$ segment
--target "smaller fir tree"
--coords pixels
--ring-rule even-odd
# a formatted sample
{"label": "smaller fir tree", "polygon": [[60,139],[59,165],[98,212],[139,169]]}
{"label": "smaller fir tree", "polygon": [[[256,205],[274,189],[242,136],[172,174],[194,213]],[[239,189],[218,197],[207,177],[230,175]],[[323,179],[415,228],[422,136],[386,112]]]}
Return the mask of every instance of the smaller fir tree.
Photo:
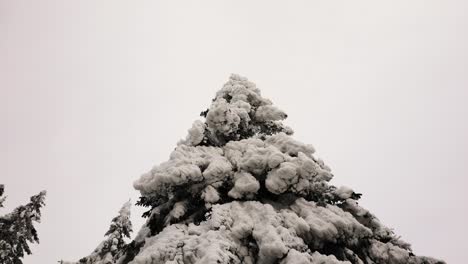
{"label": "smaller fir tree", "polygon": [[132,231],[132,226],[130,218],[130,212],[131,204],[129,200],[122,207],[119,212],[119,215],[113,218],[109,230],[104,234],[108,238],[101,243],[90,255],[79,260],[79,263],[91,264],[107,264],[116,263],[125,251],[127,245],[124,239],[126,238],[130,238],[130,234]]}
{"label": "smaller fir tree", "polygon": [[[39,243],[38,233],[33,224],[35,222],[40,222],[41,214],[41,209],[45,204],[45,198],[46,192],[43,191],[38,194],[30,198],[30,202],[26,205],[17,207],[14,211],[6,215],[0,216],[0,263],[5,264],[21,264],[25,253],[30,254],[32,253],[28,243]],[[4,185],[0,185],[0,208],[3,207],[3,203],[6,198],[4,195]]]}

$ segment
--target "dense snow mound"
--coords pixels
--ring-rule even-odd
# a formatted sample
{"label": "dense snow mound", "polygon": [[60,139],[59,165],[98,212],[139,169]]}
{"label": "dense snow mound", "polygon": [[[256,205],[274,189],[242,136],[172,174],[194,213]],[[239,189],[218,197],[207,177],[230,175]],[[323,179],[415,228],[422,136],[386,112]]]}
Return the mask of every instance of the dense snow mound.
{"label": "dense snow mound", "polygon": [[134,186],[142,195],[138,204],[151,208],[145,215],[148,219],[134,240],[113,261],[120,263],[146,264],[167,263],[289,263],[293,264],[322,263],[444,263],[435,259],[413,255],[409,245],[398,238],[373,215],[357,203],[361,195],[346,187],[337,188],[329,183],[333,176],[329,167],[315,155],[315,150],[311,145],[301,143],[292,137],[293,131],[281,123],[287,116],[283,111],[272,105],[271,101],[262,97],[258,88],[245,78],[233,74],[229,80],[217,94],[210,108],[200,114],[206,119],[195,121],[186,138],[180,141],[168,160],[153,168],[134,182]]}

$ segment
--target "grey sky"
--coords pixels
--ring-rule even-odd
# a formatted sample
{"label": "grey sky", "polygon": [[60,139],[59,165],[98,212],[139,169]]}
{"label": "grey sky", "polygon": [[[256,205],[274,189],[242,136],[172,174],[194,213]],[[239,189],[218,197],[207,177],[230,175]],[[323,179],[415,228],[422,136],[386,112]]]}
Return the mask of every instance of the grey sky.
{"label": "grey sky", "polygon": [[[25,263],[53,263],[58,259],[76,260],[92,251],[101,240],[112,218],[129,197],[135,202],[139,194],[132,189],[132,182],[154,165],[166,160],[178,140],[186,136],[186,131],[232,72],[244,75],[257,84],[263,94],[288,113],[287,123],[296,131],[295,138],[315,146],[318,155],[333,169],[335,185],[347,185],[364,194],[361,203],[411,244],[418,255],[428,255],[443,259],[450,263],[461,263],[467,250],[468,196],[466,191],[468,167],[468,35],[467,3],[463,1],[297,1],[222,1],[121,2],[113,1],[0,1],[0,182],[5,184],[8,197],[5,213],[44,188],[48,191],[47,203],[39,229],[41,244],[33,247],[34,255],[25,258]],[[141,226],[141,208],[133,207],[134,230]]]}

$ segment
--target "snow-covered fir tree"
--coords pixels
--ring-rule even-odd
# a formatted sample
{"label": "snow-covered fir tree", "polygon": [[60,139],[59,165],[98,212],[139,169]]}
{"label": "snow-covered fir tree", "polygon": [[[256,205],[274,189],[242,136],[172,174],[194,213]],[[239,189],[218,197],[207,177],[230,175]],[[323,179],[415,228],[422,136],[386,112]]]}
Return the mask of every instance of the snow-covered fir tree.
{"label": "snow-covered fir tree", "polygon": [[200,113],[204,120],[195,121],[184,140],[180,141],[168,160],[153,168],[134,182],[134,187],[142,193],[138,204],[150,208],[144,215],[148,219],[133,241],[122,250],[118,263],[147,264],[172,263],[197,263],[201,264],[224,263],[298,264],[315,263],[377,263],[402,264],[445,263],[439,260],[414,255],[408,243],[404,242],[370,212],[358,204],[360,194],[347,187],[336,187],[330,184],[333,175],[329,167],[317,157],[313,146],[297,141],[292,136],[293,130],[280,122],[287,117],[286,113],[273,105],[271,101],[262,97],[258,88],[244,77],[233,75],[216,95],[209,109]]}
{"label": "snow-covered fir tree", "polygon": [[[122,207],[119,211],[119,214],[113,218],[109,229],[104,235],[108,237],[98,245],[98,246],[90,255],[79,260],[79,263],[88,264],[108,264],[115,263],[124,253],[127,245],[124,239],[126,238],[130,238],[130,234],[132,231],[132,225],[130,219],[130,214],[131,204],[129,200]],[[63,263],[71,263],[69,262],[60,262]]]}
{"label": "snow-covered fir tree", "polygon": [[[45,204],[45,198],[46,192],[43,191],[38,194],[31,197],[29,203],[25,205],[17,207],[14,211],[0,217],[0,263],[5,264],[21,264],[25,253],[30,254],[32,253],[29,246],[30,243],[39,243],[37,231],[34,226],[34,222],[40,222],[41,214],[41,209]],[[4,196],[4,185],[0,185],[0,208],[2,207],[6,197]]]}

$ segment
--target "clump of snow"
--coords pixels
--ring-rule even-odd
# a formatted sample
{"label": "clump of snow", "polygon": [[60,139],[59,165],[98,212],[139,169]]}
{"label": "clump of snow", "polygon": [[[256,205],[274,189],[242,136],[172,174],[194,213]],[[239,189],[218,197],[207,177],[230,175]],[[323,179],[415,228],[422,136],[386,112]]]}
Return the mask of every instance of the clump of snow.
{"label": "clump of snow", "polygon": [[292,156],[297,156],[300,151],[310,157],[315,151],[312,145],[308,144],[304,144],[296,140],[284,133],[279,133],[277,134],[272,136],[267,139],[266,138],[266,143],[274,146],[282,152]]}
{"label": "clump of snow", "polygon": [[338,197],[345,200],[352,197],[352,195],[354,192],[351,188],[344,186],[340,186],[335,192]]}
{"label": "clump of snow", "polygon": [[196,120],[192,125],[192,127],[188,130],[188,134],[185,140],[181,141],[180,144],[185,144],[191,146],[195,146],[201,143],[204,137],[205,128],[206,128],[205,124],[201,121],[200,120]]}
{"label": "clump of snow", "polygon": [[378,262],[382,262],[388,260],[389,263],[393,263],[397,264],[402,263],[408,263],[409,258],[410,256],[408,251],[404,249],[400,248],[389,243],[383,243],[379,241],[371,240],[371,244],[369,252],[370,257],[374,259]]}
{"label": "clump of snow", "polygon": [[232,166],[230,162],[224,157],[215,157],[217,158],[213,158],[209,164],[203,172],[203,176],[205,181],[209,183],[214,182],[225,179],[227,175],[228,176],[232,174]]}
{"label": "clump of snow", "polygon": [[372,231],[367,227],[358,222],[350,213],[344,211],[339,207],[334,205],[318,206],[314,201],[308,201],[299,197],[291,207],[294,212],[299,216],[305,219],[310,228],[308,234],[310,240],[309,243],[313,243],[318,248],[323,247],[327,243],[331,242],[336,243],[343,243],[349,246],[353,246],[357,244],[359,240],[371,237]]}
{"label": "clump of snow", "polygon": [[224,85],[222,89],[218,91],[214,100],[222,98],[230,98],[230,101],[234,103],[240,102],[244,102],[254,107],[257,107],[261,105],[270,105],[271,101],[262,97],[260,91],[253,82],[251,82],[246,78],[236,74],[232,74],[229,79]]}
{"label": "clump of snow", "polygon": [[[203,177],[209,176],[215,174],[214,172],[225,169],[228,165],[222,156],[222,149],[212,147],[198,146],[196,147],[184,145],[180,145],[172,152],[169,161],[163,163],[155,167],[150,171],[141,176],[140,179],[134,182],[134,187],[144,193],[148,193],[161,191],[165,191],[168,186],[177,186],[185,184],[189,182],[198,182],[203,180]],[[210,167],[206,175],[202,175],[202,168],[207,168]]]}
{"label": "clump of snow", "polygon": [[306,193],[315,190],[316,186],[321,184],[325,184],[332,178],[332,174],[328,170],[324,170],[318,163],[301,152],[299,152],[297,157],[289,157],[287,162],[282,162],[278,167],[273,169],[268,173],[266,181],[266,188],[271,192],[277,194],[283,193],[287,191],[291,191],[297,193]]}
{"label": "clump of snow", "polygon": [[211,107],[207,115],[206,120],[208,126],[213,132],[228,135],[237,131],[242,121],[245,125],[251,120],[246,109],[233,104],[228,103],[225,99],[221,99],[214,102]]}
{"label": "clump of snow", "polygon": [[255,116],[256,120],[263,121],[276,121],[285,119],[287,116],[285,112],[272,105],[265,105],[258,107],[258,108],[255,114]]}
{"label": "clump of snow", "polygon": [[286,191],[290,185],[297,183],[298,181],[297,169],[294,163],[290,162],[284,162],[280,164],[279,168],[274,169],[270,172],[268,174],[266,181],[266,187],[269,191],[273,193],[278,194],[282,193]]}
{"label": "clump of snow", "polygon": [[228,195],[233,198],[239,199],[245,197],[251,198],[253,194],[255,194],[260,189],[260,185],[259,183],[253,175],[247,172],[241,172],[236,172],[234,175],[234,187],[229,191]]}
{"label": "clump of snow", "polygon": [[212,186],[210,185],[208,185],[204,190],[201,195],[201,198],[208,204],[216,203],[220,198],[218,191]]}

